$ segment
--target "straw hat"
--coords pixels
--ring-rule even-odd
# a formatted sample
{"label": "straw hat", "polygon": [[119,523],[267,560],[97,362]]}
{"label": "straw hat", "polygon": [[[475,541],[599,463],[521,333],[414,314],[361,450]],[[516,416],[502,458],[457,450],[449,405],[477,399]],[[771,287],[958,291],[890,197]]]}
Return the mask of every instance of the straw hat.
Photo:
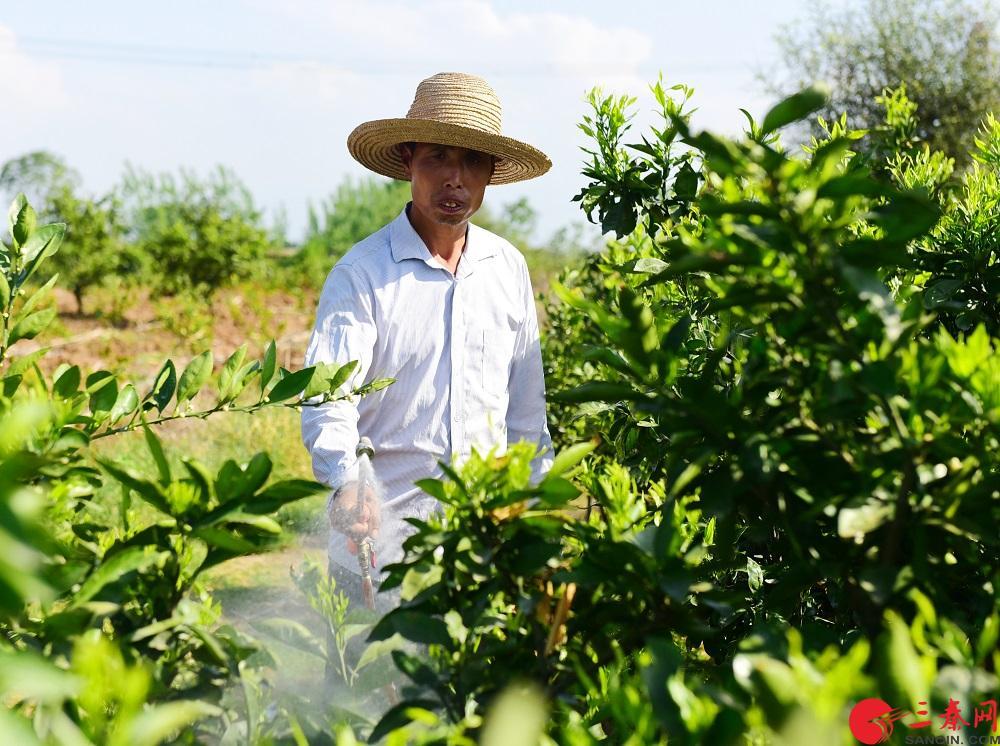
{"label": "straw hat", "polygon": [[351,155],[370,170],[396,179],[407,180],[397,146],[405,142],[434,143],[468,148],[498,156],[491,184],[505,184],[534,178],[543,174],[551,168],[551,161],[544,153],[526,143],[501,135],[501,105],[494,91],[482,78],[464,73],[440,73],[422,81],[417,88],[413,102],[405,118],[383,119],[365,122],[354,129],[346,141]]}

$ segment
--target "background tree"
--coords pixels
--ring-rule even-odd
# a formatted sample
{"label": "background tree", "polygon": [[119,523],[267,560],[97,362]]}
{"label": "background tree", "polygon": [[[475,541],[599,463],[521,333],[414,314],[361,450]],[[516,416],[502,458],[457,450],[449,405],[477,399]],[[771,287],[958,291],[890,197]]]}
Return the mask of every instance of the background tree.
{"label": "background tree", "polygon": [[68,227],[60,252],[53,256],[50,270],[59,273],[61,283],[73,292],[79,313],[83,313],[83,301],[87,291],[102,284],[113,277],[124,280],[137,276],[143,270],[143,255],[125,241],[125,227],[121,220],[120,207],[113,194],[94,199],[79,196],[67,186],[55,194],[48,210]]}
{"label": "background tree", "polygon": [[322,283],[333,264],[356,243],[392,221],[410,198],[410,186],[408,182],[370,177],[356,180],[346,177],[331,195],[317,207],[310,205],[307,232],[297,262],[317,283]]}
{"label": "background tree", "polygon": [[40,212],[44,215],[48,207],[57,195],[67,189],[73,190],[79,187],[81,177],[61,157],[48,151],[40,150],[26,153],[6,161],[0,169],[0,196],[7,205],[17,193],[24,193],[33,204],[37,205]]}
{"label": "background tree", "polygon": [[150,261],[150,279],[157,290],[168,293],[199,287],[213,289],[231,280],[252,276],[260,269],[272,246],[270,234],[248,188],[230,169],[221,166],[205,179],[182,169],[178,177],[168,173],[156,175],[128,166],[118,193],[131,240]]}
{"label": "background tree", "polygon": [[860,0],[845,7],[823,0],[810,6],[810,15],[781,29],[776,38],[782,60],[777,75],[767,75],[763,81],[771,94],[784,95],[820,79],[829,82],[833,94],[821,113],[830,122],[846,112],[850,127],[875,128],[883,121],[883,108],[877,100],[885,88],[906,84],[909,97],[917,106],[916,137],[955,159],[959,166],[968,163],[968,151],[978,126],[989,111],[1000,109],[1000,15],[993,3],[968,0]]}

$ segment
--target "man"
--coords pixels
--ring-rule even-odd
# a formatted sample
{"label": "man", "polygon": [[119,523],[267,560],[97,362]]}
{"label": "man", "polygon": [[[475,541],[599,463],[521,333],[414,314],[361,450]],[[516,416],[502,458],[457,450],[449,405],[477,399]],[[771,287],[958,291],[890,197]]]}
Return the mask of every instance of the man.
{"label": "man", "polygon": [[[403,559],[402,542],[411,528],[404,518],[426,518],[438,503],[413,485],[415,480],[442,474],[437,461],[465,460],[474,448],[481,452],[525,439],[541,447],[533,465],[533,477],[539,480],[551,464],[551,441],[546,424],[544,380],[533,294],[524,258],[509,242],[468,222],[481,205],[486,186],[538,177],[552,166],[547,156],[531,146],[500,134],[501,108],[494,91],[480,78],[461,73],[442,73],[420,82],[407,117],[365,122],[347,138],[351,156],[376,173],[410,181],[412,199],[391,223],[357,244],[332,268],[322,291],[314,330],[308,345],[305,363],[360,361],[350,384],[354,386],[379,378],[396,378],[394,385],[354,402],[342,401],[302,411],[302,437],[311,454],[315,476],[334,490],[329,501],[331,569],[340,587],[356,602],[361,599],[356,544],[365,537],[375,538],[378,567]],[[382,490],[359,495],[356,450],[360,435],[370,437],[376,454],[373,462]]]}

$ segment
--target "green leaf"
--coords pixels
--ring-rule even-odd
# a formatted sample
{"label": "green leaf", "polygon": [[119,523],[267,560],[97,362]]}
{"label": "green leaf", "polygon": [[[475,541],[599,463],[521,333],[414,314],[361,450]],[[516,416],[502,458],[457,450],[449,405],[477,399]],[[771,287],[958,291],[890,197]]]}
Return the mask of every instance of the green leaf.
{"label": "green leaf", "polygon": [[137,409],[139,401],[136,390],[132,384],[126,384],[120,391],[110,413],[108,420],[111,425],[123,417],[131,414]]}
{"label": "green leaf", "polygon": [[43,226],[34,232],[22,248],[23,259],[25,263],[25,268],[20,279],[21,285],[31,276],[44,260],[56,252],[61,244],[65,231],[66,226],[62,222]]}
{"label": "green leaf", "polygon": [[276,372],[276,345],[274,340],[271,340],[266,349],[260,375],[260,386],[262,398],[266,392],[267,387],[271,382]]}
{"label": "green leaf", "polygon": [[28,202],[24,193],[19,193],[13,200],[8,213],[8,225],[9,231],[15,242],[15,246],[22,246],[35,227],[37,221],[35,212]]}
{"label": "green leaf", "polygon": [[118,580],[128,573],[144,569],[169,558],[170,553],[166,551],[160,551],[154,546],[133,546],[125,549],[102,561],[83,583],[79,591],[73,596],[70,608],[77,607],[93,598],[106,586]]}
{"label": "green leaf", "polygon": [[27,317],[19,319],[11,331],[8,340],[8,345],[12,345],[19,340],[24,339],[32,339],[42,332],[52,321],[55,317],[57,312],[57,308],[51,307],[29,314]]}
{"label": "green leaf", "polygon": [[186,401],[193,399],[209,379],[213,369],[213,356],[211,351],[206,350],[193,358],[186,366],[181,376],[177,390],[177,399],[178,405]]}
{"label": "green leaf", "polygon": [[545,478],[547,479],[559,476],[570,470],[578,464],[598,446],[597,439],[589,441],[575,444],[560,451],[554,459],[551,467]]}
{"label": "green leaf", "polygon": [[789,716],[796,711],[799,693],[801,689],[792,670],[786,663],[760,655],[746,656],[738,655],[732,666],[743,668],[744,666],[736,662],[741,659],[749,659],[753,661],[751,679],[758,702],[765,714],[769,727],[779,730]]}
{"label": "green leaf", "polygon": [[433,497],[443,504],[453,504],[454,502],[447,494],[444,484],[441,480],[430,478],[426,478],[415,481],[414,485],[430,496]]}
{"label": "green leaf", "polygon": [[27,371],[32,369],[36,362],[44,356],[48,352],[49,348],[41,348],[30,353],[10,359],[7,374],[9,376],[23,376]]}
{"label": "green leaf", "polygon": [[7,311],[11,300],[11,289],[6,276],[3,272],[0,272],[0,312]]}
{"label": "green leaf", "polygon": [[674,181],[674,192],[678,198],[689,201],[696,198],[700,176],[693,168],[687,160],[681,166]]}
{"label": "green leaf", "polygon": [[309,399],[320,394],[335,393],[337,388],[345,382],[353,371],[358,365],[358,361],[351,361],[341,366],[336,363],[322,363],[315,366],[315,372],[303,393],[303,399]]}
{"label": "green leaf", "polygon": [[447,626],[443,620],[422,612],[410,609],[396,608],[380,620],[372,631],[369,639],[373,641],[386,639],[397,633],[409,641],[424,644],[433,644],[448,645],[451,641]]}
{"label": "green leaf", "polygon": [[829,180],[817,189],[817,198],[843,198],[853,196],[877,197],[885,193],[886,189],[871,177],[867,172],[846,174]]}
{"label": "green leaf", "polygon": [[385,378],[373,380],[359,387],[355,391],[355,393],[362,396],[376,392],[386,388],[390,385],[396,382],[396,378]]}
{"label": "green leaf", "polygon": [[893,611],[887,611],[885,616],[886,630],[878,640],[878,654],[879,666],[875,668],[879,681],[881,690],[886,696],[886,700],[903,707],[910,707],[928,698],[930,691],[920,659],[913,645],[909,629],[901,617]]}
{"label": "green leaf", "polygon": [[100,419],[107,416],[117,401],[118,395],[117,383],[114,375],[107,371],[99,371],[89,375],[86,382],[86,389],[90,394],[89,403],[90,409],[96,419]]}
{"label": "green leaf", "polygon": [[359,365],[359,360],[350,361],[339,368],[331,378],[329,384],[329,390],[334,393],[341,385],[347,381],[350,376]]}
{"label": "green leaf", "polygon": [[748,584],[749,588],[752,593],[757,593],[763,585],[764,577],[764,573],[762,568],[753,558],[748,556],[746,569],[748,577]]}
{"label": "green leaf", "polygon": [[551,395],[552,400],[569,403],[579,403],[597,401],[611,402],[613,403],[625,400],[641,400],[647,397],[626,384],[602,381],[591,381],[574,388],[556,392]]}
{"label": "green leaf", "polygon": [[579,496],[580,490],[571,482],[561,477],[550,477],[548,474],[539,486],[541,492],[540,497],[546,505],[554,507],[555,506],[563,505]]}
{"label": "green leaf", "polygon": [[80,684],[79,680],[65,671],[61,670],[40,655],[26,651],[5,651],[0,654],[0,691],[15,692],[24,699],[50,703],[58,703],[67,698],[74,696],[79,692]]}
{"label": "green leaf", "polygon": [[491,705],[484,724],[480,742],[481,746],[507,746],[511,744],[539,744],[548,724],[548,708],[544,693],[537,684],[515,682],[508,685]]}
{"label": "green leaf", "polygon": [[271,402],[279,402],[297,396],[303,392],[309,384],[315,371],[314,367],[308,367],[301,370],[288,374],[283,378],[272,388],[266,399]]}
{"label": "green leaf", "polygon": [[632,271],[636,273],[659,273],[665,270],[669,267],[668,263],[660,259],[651,257],[644,257],[637,260],[634,264]]}
{"label": "green leaf", "polygon": [[394,731],[407,725],[411,722],[411,716],[407,713],[411,710],[425,710],[429,712],[435,712],[439,705],[436,701],[427,699],[407,699],[389,709],[381,718],[372,731],[369,737],[369,743],[378,743],[387,735]]}
{"label": "green leaf", "polygon": [[167,486],[171,481],[171,474],[168,462],[163,449],[161,441],[155,433],[154,433],[143,420],[142,427],[146,443],[156,465],[158,471],[161,485]]}
{"label": "green leaf", "polygon": [[[43,746],[43,742],[36,734],[30,720],[13,710],[3,706],[0,710],[0,738],[4,743],[17,744],[21,746]],[[87,743],[81,736],[81,743]]]}
{"label": "green leaf", "polygon": [[761,126],[761,135],[764,136],[793,122],[803,119],[824,106],[829,97],[829,89],[824,86],[814,86],[786,98],[773,107],[765,116]]}
{"label": "green leaf", "polygon": [[220,402],[228,402],[235,398],[238,392],[237,387],[238,383],[237,378],[237,372],[244,362],[247,350],[247,345],[245,343],[233,352],[223,365],[219,379],[219,392]]}
{"label": "green leaf", "polygon": [[253,628],[263,632],[284,644],[315,656],[322,660],[326,661],[326,653],[325,646],[302,624],[291,619],[273,618],[252,622]]}
{"label": "green leaf", "polygon": [[119,482],[135,492],[148,503],[170,517],[172,513],[169,503],[160,488],[155,484],[144,479],[118,466],[112,462],[97,457],[97,461],[101,468]]}
{"label": "green leaf", "polygon": [[358,662],[356,669],[360,670],[375,661],[387,655],[391,654],[394,650],[404,649],[406,644],[405,640],[400,635],[395,635],[387,639],[371,643],[367,645]]}
{"label": "green leaf", "polygon": [[144,410],[154,407],[161,413],[173,396],[177,382],[176,371],[172,360],[167,360],[156,376],[154,385],[144,399]]}
{"label": "green leaf", "polygon": [[273,483],[256,495],[243,503],[243,510],[252,513],[271,513],[287,503],[329,491],[329,487],[321,483],[308,480],[292,479]]}
{"label": "green leaf", "polygon": [[243,491],[251,493],[256,491],[263,486],[270,475],[272,470],[272,462],[268,454],[264,452],[260,452],[255,454],[248,463],[244,470],[244,479],[241,488]]}
{"label": "green leaf", "polygon": [[258,544],[245,538],[221,528],[212,526],[203,526],[195,530],[193,534],[210,545],[240,555],[253,553],[260,548]]}
{"label": "green leaf", "polygon": [[25,315],[47,296],[49,292],[55,285],[59,276],[56,274],[51,277],[40,287],[28,296],[24,303],[19,310],[20,314]]}
{"label": "green leaf", "polygon": [[129,734],[124,741],[132,746],[156,746],[186,727],[204,718],[218,716],[223,713],[218,707],[199,700],[182,700],[151,706],[144,709],[129,723]]}
{"label": "green leaf", "polygon": [[[241,511],[235,511],[225,516],[224,524],[237,524],[240,526],[246,526],[254,529],[258,532],[275,536],[281,534],[281,526],[272,518],[266,515],[254,514],[245,513]],[[234,526],[229,526],[229,528],[237,528]]]}
{"label": "green leaf", "polygon": [[73,365],[62,372],[55,380],[53,384],[53,394],[65,399],[69,399],[77,393],[81,380],[81,372],[79,366]]}
{"label": "green leaf", "polygon": [[987,659],[997,648],[998,639],[1000,639],[1000,615],[995,609],[992,614],[985,620],[976,645],[976,659],[981,667]]}

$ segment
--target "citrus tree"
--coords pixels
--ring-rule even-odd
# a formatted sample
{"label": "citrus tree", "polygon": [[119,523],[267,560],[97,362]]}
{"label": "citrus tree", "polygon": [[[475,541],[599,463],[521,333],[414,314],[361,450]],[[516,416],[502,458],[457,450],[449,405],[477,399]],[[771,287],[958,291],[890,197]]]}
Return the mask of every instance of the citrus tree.
{"label": "citrus tree", "polygon": [[[266,408],[312,406],[378,389],[392,380],[373,381],[363,388],[344,390],[355,363],[316,366],[292,372],[278,366],[273,341],[260,359],[248,358],[246,345],[238,349],[215,371],[211,350],[197,355],[180,368],[168,359],[148,386],[122,380],[112,370],[83,371],[77,365],[61,364],[50,377],[37,365],[46,348],[18,356],[18,342],[42,335],[57,313],[47,298],[59,275],[37,284],[40,269],[58,252],[66,228],[63,224],[39,225],[34,211],[21,194],[8,213],[10,240],[0,248],[0,541],[0,689],[6,706],[0,712],[0,733],[6,743],[152,744],[179,737],[182,727],[191,738],[217,738],[238,723],[246,734],[255,721],[249,698],[239,707],[223,699],[229,684],[242,678],[258,645],[220,620],[220,609],[199,583],[200,575],[228,559],[273,548],[282,531],[273,514],[284,505],[326,489],[323,485],[304,479],[271,480],[272,462],[265,452],[209,470],[194,457],[182,457],[182,470],[173,468],[154,427],[181,418],[202,419],[225,411],[258,412]],[[140,474],[116,461],[113,449],[94,449],[96,442],[141,430],[156,471]],[[101,490],[118,495],[117,503],[99,499]]]}

